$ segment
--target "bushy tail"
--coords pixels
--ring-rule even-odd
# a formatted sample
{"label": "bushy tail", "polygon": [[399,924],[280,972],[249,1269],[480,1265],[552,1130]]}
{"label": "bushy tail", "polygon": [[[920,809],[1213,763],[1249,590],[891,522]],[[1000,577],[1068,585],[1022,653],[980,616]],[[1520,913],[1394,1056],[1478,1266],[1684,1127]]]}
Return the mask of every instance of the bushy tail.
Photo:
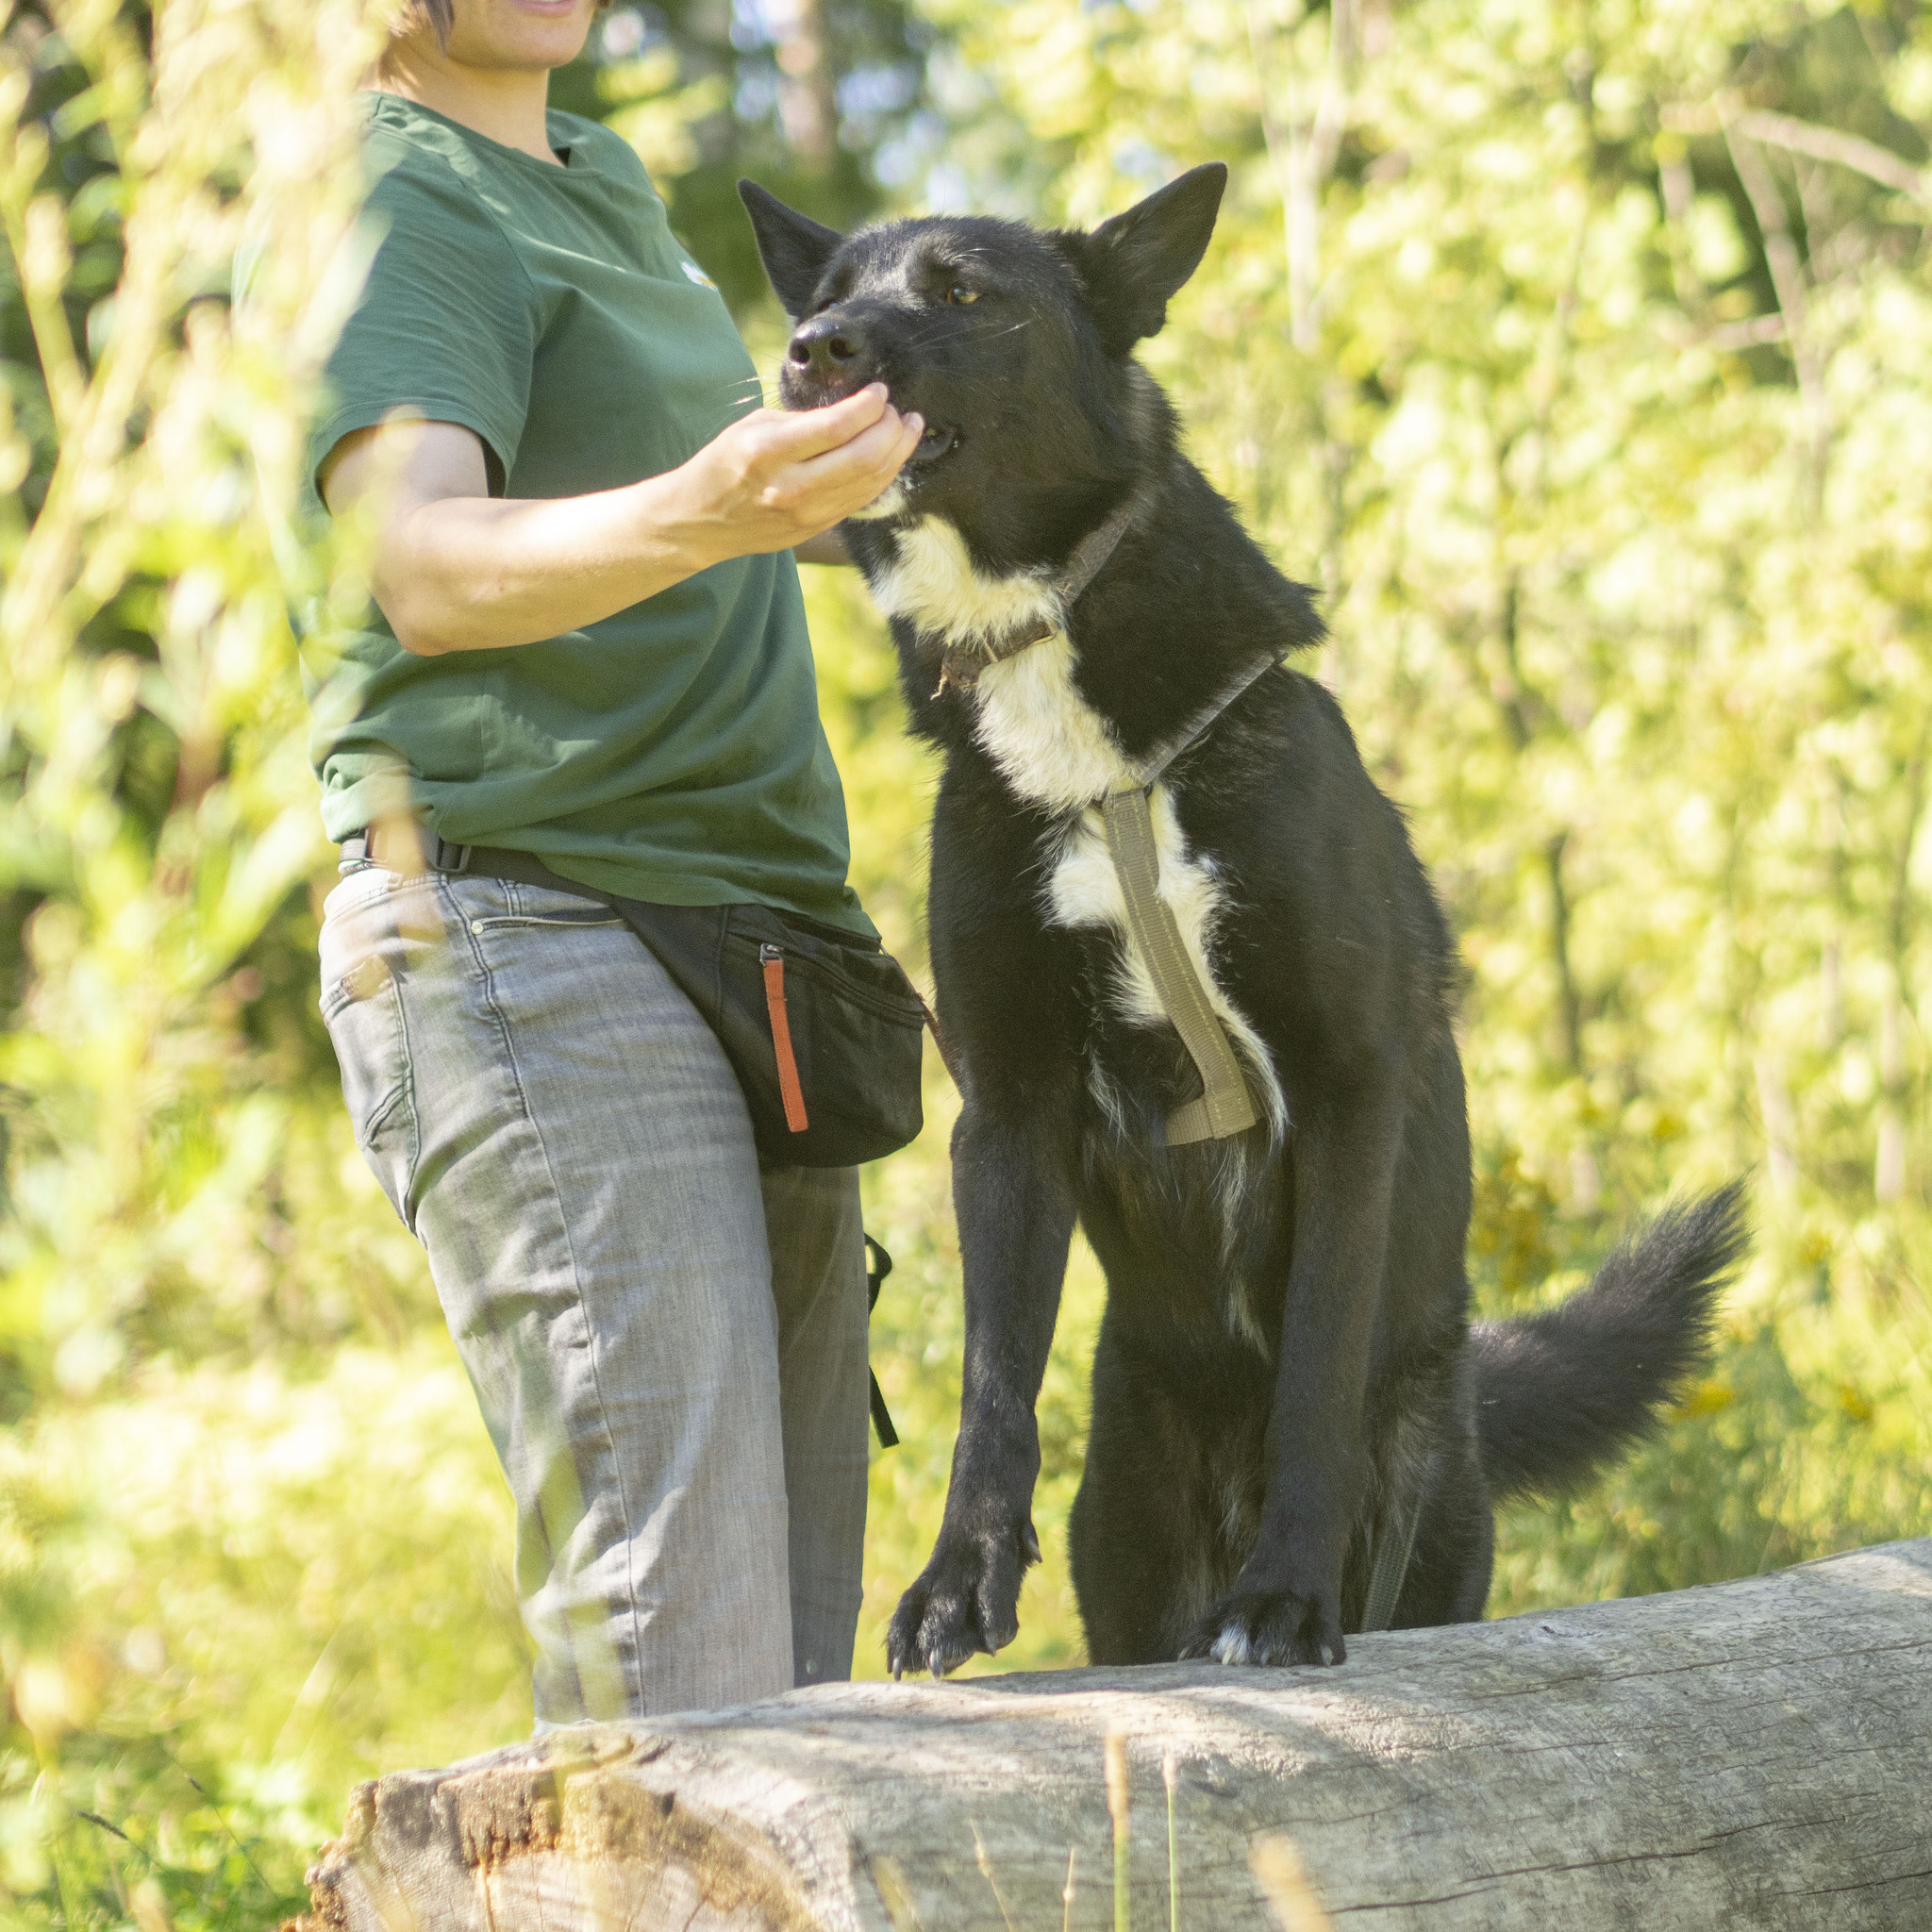
{"label": "bushy tail", "polygon": [[1552,1309],[1521,1319],[1475,1324],[1473,1333],[1480,1452],[1492,1496],[1564,1491],[1650,1427],[1674,1387],[1707,1360],[1716,1297],[1748,1246],[1740,1181],[1691,1204],[1667,1210],[1649,1229],[1613,1253],[1589,1288]]}

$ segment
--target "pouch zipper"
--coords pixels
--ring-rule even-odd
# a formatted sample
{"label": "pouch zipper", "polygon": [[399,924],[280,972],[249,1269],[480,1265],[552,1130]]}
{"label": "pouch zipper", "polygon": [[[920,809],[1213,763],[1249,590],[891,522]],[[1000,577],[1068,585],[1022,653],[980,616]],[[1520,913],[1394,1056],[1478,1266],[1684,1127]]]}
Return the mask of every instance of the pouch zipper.
{"label": "pouch zipper", "polygon": [[791,1042],[784,982],[784,948],[769,943],[760,943],[758,950],[783,1105],[789,1130],[794,1134],[805,1132],[809,1124]]}

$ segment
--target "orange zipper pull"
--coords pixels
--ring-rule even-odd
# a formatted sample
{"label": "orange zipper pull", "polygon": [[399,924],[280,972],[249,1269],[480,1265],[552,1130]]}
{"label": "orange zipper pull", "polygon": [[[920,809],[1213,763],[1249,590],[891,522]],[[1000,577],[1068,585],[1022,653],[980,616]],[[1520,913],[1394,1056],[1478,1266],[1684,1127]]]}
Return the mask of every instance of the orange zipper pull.
{"label": "orange zipper pull", "polygon": [[784,983],[784,954],[781,948],[765,942],[759,950],[768,1010],[777,1065],[781,1096],[790,1131],[795,1134],[808,1130],[808,1121],[791,1042]]}

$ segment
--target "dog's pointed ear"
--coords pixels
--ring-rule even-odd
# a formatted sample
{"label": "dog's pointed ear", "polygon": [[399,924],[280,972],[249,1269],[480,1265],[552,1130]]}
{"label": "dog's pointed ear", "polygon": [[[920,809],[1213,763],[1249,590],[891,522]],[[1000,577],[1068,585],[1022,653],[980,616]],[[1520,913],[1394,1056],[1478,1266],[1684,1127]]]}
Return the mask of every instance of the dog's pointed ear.
{"label": "dog's pointed ear", "polygon": [[1228,175],[1224,163],[1213,162],[1195,167],[1089,234],[1069,238],[1074,258],[1087,285],[1095,320],[1108,355],[1124,356],[1139,340],[1157,334],[1165,323],[1167,303],[1198,267],[1211,236]]}
{"label": "dog's pointed ear", "polygon": [[795,319],[803,314],[829,259],[845,238],[800,214],[751,179],[742,178],[736,184],[753,226],[758,246],[772,285],[788,313]]}

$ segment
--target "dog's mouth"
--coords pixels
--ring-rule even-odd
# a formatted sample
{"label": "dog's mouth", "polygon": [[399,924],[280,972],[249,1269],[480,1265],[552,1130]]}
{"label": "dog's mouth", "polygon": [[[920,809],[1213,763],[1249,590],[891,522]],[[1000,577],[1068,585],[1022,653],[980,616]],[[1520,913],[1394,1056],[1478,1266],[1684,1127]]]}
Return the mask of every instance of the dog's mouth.
{"label": "dog's mouth", "polygon": [[940,461],[958,448],[963,440],[960,432],[956,426],[938,423],[929,423],[918,445],[907,461],[908,468],[925,468]]}

